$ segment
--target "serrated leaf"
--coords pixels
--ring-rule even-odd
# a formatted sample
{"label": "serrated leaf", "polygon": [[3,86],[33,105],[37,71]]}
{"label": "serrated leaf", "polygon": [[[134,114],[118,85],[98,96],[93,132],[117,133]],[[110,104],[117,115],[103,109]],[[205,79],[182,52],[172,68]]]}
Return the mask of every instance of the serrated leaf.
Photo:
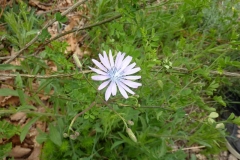
{"label": "serrated leaf", "polygon": [[45,30],[42,30],[41,34],[39,35],[39,39],[43,41],[51,37],[51,36],[47,29],[43,29]]}
{"label": "serrated leaf", "polygon": [[226,106],[226,104],[223,100],[221,96],[215,96],[212,98],[220,104],[224,106],[225,108]]}
{"label": "serrated leaf", "polygon": [[118,133],[120,136],[126,143],[130,144],[134,144],[136,143],[131,140],[129,139],[131,138],[126,137],[126,136],[119,132]]}
{"label": "serrated leaf", "polygon": [[67,22],[67,17],[66,16],[62,16],[60,12],[57,12],[55,15],[55,17],[58,22],[62,22],[63,23]]}
{"label": "serrated leaf", "polygon": [[62,142],[61,134],[60,131],[58,131],[56,126],[53,126],[51,123],[49,126],[49,137],[52,142],[59,146],[61,146]]}
{"label": "serrated leaf", "polygon": [[23,89],[23,84],[21,76],[20,77],[19,73],[17,73],[16,82],[17,90],[19,98],[19,99],[22,105],[25,105],[26,103],[25,95]]}
{"label": "serrated leaf", "polygon": [[0,147],[0,157],[1,159],[5,159],[8,154],[8,152],[9,154],[12,148],[12,143],[8,143],[6,144],[1,144]]}
{"label": "serrated leaf", "polygon": [[15,90],[14,90],[7,88],[4,88],[0,89],[0,96],[18,96],[18,92]]}
{"label": "serrated leaf", "polygon": [[40,133],[41,134],[38,134],[37,138],[36,136],[36,141],[40,144],[41,144],[47,140],[48,134],[40,131],[39,129]]}
{"label": "serrated leaf", "polygon": [[125,142],[123,141],[116,141],[116,143],[115,141],[111,147],[111,151],[113,149],[119,145]]}
{"label": "serrated leaf", "polygon": [[50,83],[54,80],[50,79],[49,80],[43,81],[38,88],[35,94],[37,94],[38,93],[50,84],[52,84]]}
{"label": "serrated leaf", "polygon": [[34,35],[38,33],[40,31],[38,30],[30,30],[32,31],[28,31],[26,34],[26,36]]}
{"label": "serrated leaf", "polygon": [[34,123],[40,118],[38,117],[34,117],[36,118],[31,119],[22,129],[20,136],[20,140],[22,143],[28,133],[29,131],[29,130]]}

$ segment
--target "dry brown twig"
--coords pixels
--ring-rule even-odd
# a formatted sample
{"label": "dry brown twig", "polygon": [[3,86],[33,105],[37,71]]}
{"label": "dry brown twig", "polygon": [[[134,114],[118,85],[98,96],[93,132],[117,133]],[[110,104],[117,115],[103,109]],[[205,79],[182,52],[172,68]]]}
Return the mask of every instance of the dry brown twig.
{"label": "dry brown twig", "polygon": [[[23,74],[19,74],[21,77],[32,78],[48,79],[53,78],[69,77],[71,77],[75,75],[76,75],[76,73],[71,73],[73,74],[63,74],[47,75],[37,75]],[[17,75],[18,74],[5,73],[0,73],[0,77],[3,78],[7,78],[16,77]],[[81,72],[77,74],[79,74],[89,73],[93,71],[90,70],[84,70],[86,71],[81,71]]]}
{"label": "dry brown twig", "polygon": [[195,147],[191,147],[179,149],[173,149],[172,152],[175,152],[179,150],[183,150],[184,151],[189,150],[193,150],[205,148],[207,146],[193,146]]}
{"label": "dry brown twig", "polygon": [[[210,74],[215,75],[223,76],[230,77],[240,77],[240,74],[238,73],[224,71],[221,73],[217,71],[210,71]],[[179,67],[173,67],[173,69],[178,71],[187,73],[190,71],[188,69]]]}

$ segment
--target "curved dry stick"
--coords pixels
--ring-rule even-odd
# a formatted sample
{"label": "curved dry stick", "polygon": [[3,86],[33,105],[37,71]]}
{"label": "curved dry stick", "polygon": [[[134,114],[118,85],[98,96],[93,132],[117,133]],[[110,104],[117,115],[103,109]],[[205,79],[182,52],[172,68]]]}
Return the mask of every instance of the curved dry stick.
{"label": "curved dry stick", "polygon": [[42,44],[37,50],[37,51],[32,54],[35,55],[40,51],[48,44],[53,41],[58,39],[68,34],[82,30],[89,29],[93,27],[101,25],[112,21],[121,17],[123,16],[120,14],[117,15],[102,21],[89,25],[85,26],[86,27],[76,28],[63,33],[58,34],[58,35]]}

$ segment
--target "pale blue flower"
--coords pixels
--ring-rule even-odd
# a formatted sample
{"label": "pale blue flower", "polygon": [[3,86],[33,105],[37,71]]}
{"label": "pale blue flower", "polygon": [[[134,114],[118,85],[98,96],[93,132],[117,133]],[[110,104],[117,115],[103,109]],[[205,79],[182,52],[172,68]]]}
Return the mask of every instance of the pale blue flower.
{"label": "pale blue flower", "polygon": [[129,64],[131,63],[132,57],[128,56],[124,59],[125,53],[118,52],[114,61],[111,50],[109,52],[109,58],[107,55],[105,51],[103,51],[103,55],[99,54],[100,63],[96,59],[92,59],[92,61],[99,69],[94,68],[90,67],[91,70],[98,74],[99,75],[92,76],[92,79],[96,81],[104,81],[98,88],[98,90],[101,90],[107,86],[108,86],[105,93],[105,100],[107,101],[110,97],[111,95],[114,96],[117,94],[117,88],[118,88],[123,97],[127,99],[129,97],[128,96],[127,92],[131,94],[136,94],[129,88],[137,88],[143,84],[136,82],[133,81],[141,78],[141,76],[135,76],[131,75],[141,70],[139,66],[135,68],[136,63]]}

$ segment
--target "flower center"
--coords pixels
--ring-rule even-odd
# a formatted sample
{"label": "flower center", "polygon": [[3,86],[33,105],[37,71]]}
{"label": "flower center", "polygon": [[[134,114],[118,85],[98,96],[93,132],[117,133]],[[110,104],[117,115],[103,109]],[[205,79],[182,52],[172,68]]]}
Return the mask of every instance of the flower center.
{"label": "flower center", "polygon": [[121,72],[120,74],[117,69],[118,68],[113,67],[112,69],[108,71],[108,75],[110,76],[111,81],[117,82],[115,81],[117,81],[121,78],[122,78]]}

